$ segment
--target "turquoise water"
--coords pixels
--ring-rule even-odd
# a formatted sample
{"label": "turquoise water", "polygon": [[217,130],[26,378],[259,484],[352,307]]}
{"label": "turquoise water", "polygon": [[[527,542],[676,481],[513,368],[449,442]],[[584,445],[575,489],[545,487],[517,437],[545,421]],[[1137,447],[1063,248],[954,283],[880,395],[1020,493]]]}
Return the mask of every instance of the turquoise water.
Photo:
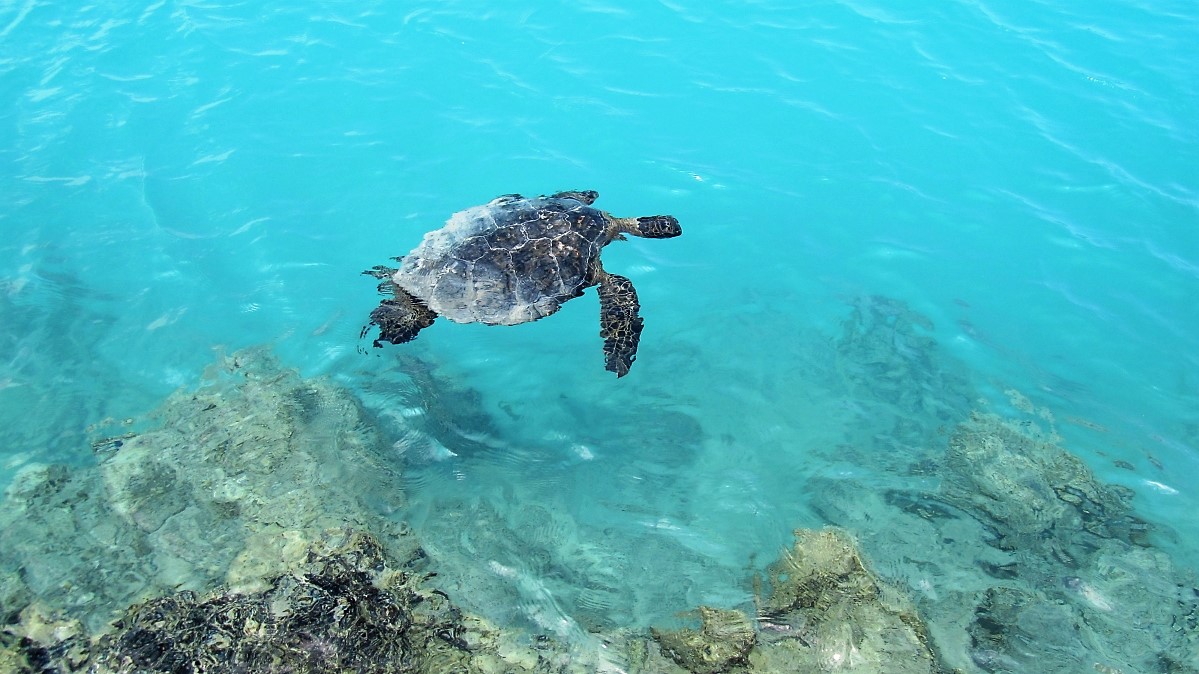
{"label": "turquoise water", "polygon": [[[975,408],[1021,419],[1023,406],[1104,482],[1130,488],[1137,513],[1157,526],[1154,542],[1183,568],[1199,567],[1199,262],[1199,9],[1187,2],[1009,3],[958,2],[910,8],[868,3],[545,3],[498,9],[482,3],[51,3],[24,0],[0,3],[0,340],[0,455],[4,480],[29,462],[90,463],[95,423],[141,415],[177,387],[194,385],[215,352],[266,343],[305,375],[326,375],[357,392],[391,437],[407,478],[411,523],[433,556],[454,572],[479,608],[505,619],[544,622],[547,612],[574,625],[651,625],[698,604],[746,604],[745,567],[772,558],[796,527],[847,526],[901,583],[911,576],[867,517],[830,515],[830,483],[881,491],[936,484],[901,468],[944,446],[947,429]],[[635,369],[619,381],[603,370],[594,292],[547,320],[507,329],[439,322],[410,344],[376,351],[356,338],[377,297],[362,270],[408,251],[452,213],[508,192],[536,193],[595,188],[600,206],[620,216],[673,213],[685,229],[680,239],[620,241],[605,250],[604,266],[636,283],[646,324]],[[935,343],[894,341],[894,354],[917,351],[900,372],[846,340],[844,323],[909,315]],[[532,565],[522,552],[544,548],[551,561]]]}

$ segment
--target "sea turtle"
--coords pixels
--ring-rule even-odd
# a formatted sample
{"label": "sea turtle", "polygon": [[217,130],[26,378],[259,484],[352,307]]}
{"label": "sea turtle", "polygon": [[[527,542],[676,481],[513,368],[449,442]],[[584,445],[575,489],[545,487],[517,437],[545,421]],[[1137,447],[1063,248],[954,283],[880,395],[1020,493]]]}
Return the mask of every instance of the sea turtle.
{"label": "sea turtle", "polygon": [[363,273],[382,280],[378,289],[388,297],[370,313],[370,323],[361,331],[364,338],[374,324],[380,328],[380,336],[372,342],[378,348],[383,341],[397,344],[410,341],[439,315],[460,323],[478,322],[490,325],[516,325],[554,314],[562,303],[579,296],[590,286],[598,286],[606,369],[620,377],[627,374],[635,358],[643,323],[636,292],[628,278],[606,272],[599,263],[602,247],[626,234],[650,238],[668,238],[682,234],[677,218],[663,215],[621,219],[591,206],[598,196],[596,191],[568,191],[533,199],[512,193],[453,215],[442,228],[428,233],[414,251],[398,259],[399,269],[379,265]]}

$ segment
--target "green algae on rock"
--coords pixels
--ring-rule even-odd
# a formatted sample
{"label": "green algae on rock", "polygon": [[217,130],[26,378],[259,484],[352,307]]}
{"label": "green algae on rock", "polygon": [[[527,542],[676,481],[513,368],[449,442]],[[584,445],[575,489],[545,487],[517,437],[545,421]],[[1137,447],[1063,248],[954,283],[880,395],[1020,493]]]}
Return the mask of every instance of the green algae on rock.
{"label": "green algae on rock", "polygon": [[[761,577],[754,578],[757,600],[757,634],[748,618],[741,611],[700,607],[701,628],[652,631],[662,653],[692,674],[812,672],[836,671],[857,674],[932,674],[941,671],[922,622],[912,604],[897,591],[883,584],[865,565],[854,541],[840,529],[796,530],[794,546],[766,569],[769,591],[765,596]],[[642,671],[670,671],[660,666],[646,666]]]}
{"label": "green algae on rock", "polygon": [[756,641],[754,628],[747,616],[741,611],[700,606],[698,610],[702,624],[699,630],[688,628],[673,630],[652,629],[651,634],[665,654],[689,671],[695,674],[714,674],[727,671],[734,665],[743,664]]}
{"label": "green algae on rock", "polygon": [[903,594],[882,582],[866,565],[855,542],[842,530],[829,528],[821,530],[796,530],[794,546],[766,569],[771,593],[759,601],[759,620],[763,628],[762,644],[750,657],[752,671],[828,671],[900,674],[921,674],[939,671],[935,654],[931,648],[925,626],[911,602]]}

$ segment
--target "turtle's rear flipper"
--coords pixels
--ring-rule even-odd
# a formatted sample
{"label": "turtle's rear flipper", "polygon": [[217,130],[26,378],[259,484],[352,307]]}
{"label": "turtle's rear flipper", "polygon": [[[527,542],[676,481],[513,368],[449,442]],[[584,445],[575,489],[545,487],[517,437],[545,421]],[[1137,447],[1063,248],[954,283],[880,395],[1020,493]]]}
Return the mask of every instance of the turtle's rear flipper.
{"label": "turtle's rear flipper", "polygon": [[621,377],[628,373],[636,357],[639,340],[643,327],[643,319],[638,315],[639,305],[637,294],[630,280],[618,275],[604,273],[598,285],[601,313],[601,336],[604,340],[605,368]]}
{"label": "turtle's rear flipper", "polygon": [[380,336],[372,342],[374,347],[382,347],[381,342],[389,342],[395,344],[405,343],[415,338],[418,332],[433,323],[437,315],[418,299],[394,284],[389,284],[393,297],[382,301],[370,314],[370,323],[362,329],[361,337],[365,337],[373,324],[380,327]]}

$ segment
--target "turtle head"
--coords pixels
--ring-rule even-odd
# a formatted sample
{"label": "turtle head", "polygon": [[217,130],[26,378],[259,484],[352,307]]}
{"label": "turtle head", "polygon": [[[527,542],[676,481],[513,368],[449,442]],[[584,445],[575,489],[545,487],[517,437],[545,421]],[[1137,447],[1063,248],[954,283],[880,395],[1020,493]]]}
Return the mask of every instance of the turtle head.
{"label": "turtle head", "polygon": [[664,215],[637,217],[634,225],[630,227],[630,234],[647,238],[670,238],[679,236],[682,232],[678,220],[672,216]]}

